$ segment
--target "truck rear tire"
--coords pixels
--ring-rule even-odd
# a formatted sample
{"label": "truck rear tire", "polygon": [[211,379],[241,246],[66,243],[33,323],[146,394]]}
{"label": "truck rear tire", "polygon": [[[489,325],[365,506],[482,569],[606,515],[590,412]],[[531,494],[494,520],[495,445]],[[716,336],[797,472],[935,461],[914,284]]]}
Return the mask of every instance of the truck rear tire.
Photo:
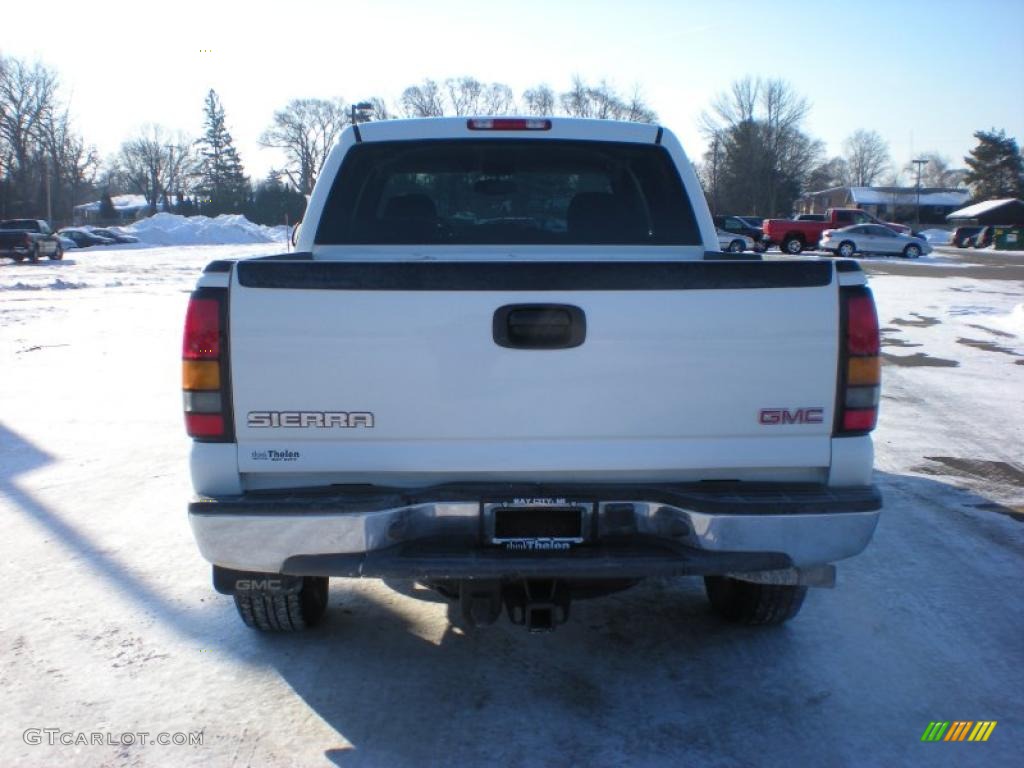
{"label": "truck rear tire", "polygon": [[797,237],[789,237],[784,240],[782,244],[782,250],[791,255],[797,255],[801,253],[804,247],[803,241]]}
{"label": "truck rear tire", "polygon": [[801,609],[807,590],[806,586],[753,583],[723,576],[706,576],[704,580],[707,594],[713,609],[728,621],[751,625],[773,625],[780,624],[796,616]]}
{"label": "truck rear tire", "polygon": [[262,631],[278,631],[291,632],[305,630],[319,622],[327,608],[328,577],[304,577],[301,589],[297,593],[277,594],[254,591],[234,595],[234,602],[239,615],[247,626]]}

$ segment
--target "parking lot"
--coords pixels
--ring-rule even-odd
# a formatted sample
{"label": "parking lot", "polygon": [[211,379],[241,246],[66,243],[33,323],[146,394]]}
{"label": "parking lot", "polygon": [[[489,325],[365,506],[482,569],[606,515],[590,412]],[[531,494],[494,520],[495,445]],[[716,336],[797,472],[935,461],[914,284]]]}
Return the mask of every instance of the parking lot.
{"label": "parking lot", "polygon": [[[343,766],[504,765],[941,765],[1011,764],[1024,750],[1024,717],[1019,582],[1024,530],[1024,255],[941,248],[921,260],[863,259],[879,304],[885,361],[876,468],[886,507],[875,539],[864,554],[840,565],[837,589],[813,591],[794,622],[768,630],[725,625],[710,614],[698,579],[652,581],[609,598],[576,603],[569,623],[550,635],[531,635],[505,622],[468,633],[449,624],[446,605],[413,584],[333,580],[326,624],[302,636],[262,636],[243,628],[228,599],[214,593],[184,517],[190,490],[180,402],[180,331],[185,299],[201,267],[211,259],[274,253],[274,245],[103,250],[40,265],[0,263],[0,508],[5,530],[0,547],[8,582],[0,630],[0,674],[6,713],[0,738],[2,765],[338,765]],[[985,744],[921,744],[922,731],[933,720],[996,720],[999,724]],[[32,744],[26,729],[150,736],[127,743]],[[149,745],[157,733],[201,734],[202,745]]]}

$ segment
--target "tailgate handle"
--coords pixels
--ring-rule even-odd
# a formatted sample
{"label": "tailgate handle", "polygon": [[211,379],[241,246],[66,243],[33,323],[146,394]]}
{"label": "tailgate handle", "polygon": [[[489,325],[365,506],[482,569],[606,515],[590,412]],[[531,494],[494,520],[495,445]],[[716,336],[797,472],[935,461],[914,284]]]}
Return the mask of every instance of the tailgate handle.
{"label": "tailgate handle", "polygon": [[584,312],[579,307],[559,304],[518,304],[502,306],[495,311],[492,330],[495,343],[503,347],[517,349],[564,349],[579,346],[584,342],[586,334],[586,320]]}

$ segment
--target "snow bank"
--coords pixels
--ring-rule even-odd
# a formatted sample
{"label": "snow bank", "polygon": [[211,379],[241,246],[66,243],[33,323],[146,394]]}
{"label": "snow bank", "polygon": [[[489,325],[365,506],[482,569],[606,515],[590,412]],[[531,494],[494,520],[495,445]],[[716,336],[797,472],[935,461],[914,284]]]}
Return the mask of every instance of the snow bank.
{"label": "snow bank", "polygon": [[153,245],[183,245],[238,244],[282,242],[287,241],[288,231],[285,226],[271,227],[255,224],[239,214],[218,216],[214,218],[203,216],[185,216],[167,213],[158,213],[123,228],[127,232],[139,238],[140,242]]}
{"label": "snow bank", "polygon": [[1020,303],[1015,305],[1011,311],[1005,315],[989,318],[987,322],[1004,331],[1024,339],[1024,303]]}
{"label": "snow bank", "polygon": [[90,287],[87,283],[66,281],[60,278],[57,278],[51,282],[44,284],[35,284],[20,282],[20,281],[9,286],[0,286],[0,291],[27,291],[50,290],[70,290]]}

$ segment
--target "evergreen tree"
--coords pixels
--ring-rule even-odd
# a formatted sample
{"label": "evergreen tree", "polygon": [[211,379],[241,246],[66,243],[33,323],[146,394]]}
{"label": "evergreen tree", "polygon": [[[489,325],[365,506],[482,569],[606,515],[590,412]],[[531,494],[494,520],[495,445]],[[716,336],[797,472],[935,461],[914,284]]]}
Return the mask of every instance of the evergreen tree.
{"label": "evergreen tree", "polygon": [[287,223],[293,225],[300,221],[305,212],[306,202],[305,196],[282,182],[278,172],[272,170],[267,178],[256,185],[246,216],[253,222],[270,226]]}
{"label": "evergreen tree", "polygon": [[978,131],[973,135],[979,142],[964,159],[969,171],[964,179],[972,188],[975,201],[981,201],[992,199],[1021,197],[1022,191],[1022,174],[1024,174],[1024,162],[1015,139],[1006,136],[1003,130]]}
{"label": "evergreen tree", "polygon": [[223,107],[215,91],[211,89],[207,95],[205,102],[204,136],[196,142],[200,153],[198,192],[201,213],[212,216],[224,213],[237,213],[245,208],[249,195],[249,182],[244,173],[242,163],[225,124],[225,115]]}
{"label": "evergreen tree", "polygon": [[101,198],[99,212],[99,220],[104,223],[113,223],[118,220],[118,216],[110,194],[108,190],[104,190]]}

